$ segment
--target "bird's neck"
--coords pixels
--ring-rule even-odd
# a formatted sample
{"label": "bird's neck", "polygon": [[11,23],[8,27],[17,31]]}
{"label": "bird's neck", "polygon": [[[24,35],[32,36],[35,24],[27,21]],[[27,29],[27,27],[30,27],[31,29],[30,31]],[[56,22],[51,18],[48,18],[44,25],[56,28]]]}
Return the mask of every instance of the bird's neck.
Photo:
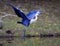
{"label": "bird's neck", "polygon": [[30,24],[36,21],[37,20],[37,16],[36,15],[34,19],[31,19]]}

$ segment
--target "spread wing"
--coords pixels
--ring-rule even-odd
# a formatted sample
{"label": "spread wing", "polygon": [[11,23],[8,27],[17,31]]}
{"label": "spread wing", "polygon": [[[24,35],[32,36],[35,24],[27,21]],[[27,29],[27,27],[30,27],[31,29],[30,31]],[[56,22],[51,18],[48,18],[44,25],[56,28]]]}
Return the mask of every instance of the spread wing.
{"label": "spread wing", "polygon": [[27,18],[30,20],[35,18],[36,15],[37,17],[40,13],[41,12],[37,10],[33,10],[31,11],[27,14]]}
{"label": "spread wing", "polygon": [[20,10],[11,4],[7,4],[12,7],[18,17],[20,17],[24,19],[28,19],[27,18],[23,12],[24,11]]}

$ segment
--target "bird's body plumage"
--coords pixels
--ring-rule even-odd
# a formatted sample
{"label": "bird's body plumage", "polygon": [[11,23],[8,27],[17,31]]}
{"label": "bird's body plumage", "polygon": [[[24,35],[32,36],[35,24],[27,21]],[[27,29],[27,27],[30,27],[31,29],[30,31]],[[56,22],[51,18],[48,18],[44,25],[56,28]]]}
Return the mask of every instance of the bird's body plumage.
{"label": "bird's body plumage", "polygon": [[17,16],[22,18],[22,22],[17,22],[22,24],[23,24],[23,25],[28,27],[29,25],[37,20],[37,16],[41,13],[40,12],[39,10],[33,10],[28,13],[27,16],[20,10],[12,5],[10,4],[9,4],[13,9],[15,12]]}

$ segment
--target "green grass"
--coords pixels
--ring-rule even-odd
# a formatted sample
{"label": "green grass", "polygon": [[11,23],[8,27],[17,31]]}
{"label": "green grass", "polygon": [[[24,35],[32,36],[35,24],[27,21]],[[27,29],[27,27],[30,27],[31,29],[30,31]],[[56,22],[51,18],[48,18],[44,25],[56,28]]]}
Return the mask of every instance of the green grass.
{"label": "green grass", "polygon": [[[27,30],[26,30],[26,34],[30,34],[33,35],[33,34],[40,34],[40,33],[47,34],[47,33],[56,33],[56,32],[60,32],[60,20],[59,19],[60,19],[60,17],[57,17],[57,15],[59,15],[58,13],[59,13],[59,10],[58,10],[59,8],[58,8],[60,5],[57,5],[53,2],[51,3],[50,1],[49,4],[43,1],[42,2],[39,2],[40,4],[39,5],[36,5],[32,7],[32,4],[28,2],[28,4],[26,3],[21,6],[21,9],[26,8],[27,9],[27,11],[33,10],[32,9],[39,9],[42,10],[43,14],[41,14],[41,16],[38,17],[38,20],[34,23],[30,25],[29,27],[27,28]],[[7,39],[0,39],[1,44],[3,42],[4,46],[60,46],[60,38],[30,38],[30,39],[26,38],[25,41],[23,39],[17,38],[16,39],[14,38],[14,40],[12,41],[12,43],[9,44],[9,43],[7,43],[7,41],[6,41]],[[12,30],[12,32],[15,32],[14,35],[18,36],[23,35],[23,31],[25,28],[23,25],[20,24],[17,24],[17,21],[21,21],[21,18],[18,18],[18,17],[9,16],[2,19],[3,20],[3,24],[4,24],[3,29],[2,29],[4,31],[0,32],[1,35],[5,35],[5,32],[6,30]],[[13,10],[12,11],[10,7],[7,7],[7,6],[6,7],[4,5],[1,6],[1,9],[0,9],[2,12],[7,12],[8,13],[14,14]],[[4,2],[0,4],[4,4]],[[2,15],[0,15],[0,18]],[[56,9],[54,9],[56,7]],[[37,7],[37,6],[39,6]],[[14,3],[13,3],[14,4]],[[45,3],[46,3],[46,4]],[[57,3],[58,4],[58,3]],[[18,5],[18,4],[17,4]],[[55,5],[56,5],[56,6]],[[3,6],[4,6],[4,7]],[[36,7],[35,7],[36,6]],[[25,11],[24,12],[25,12]]]}
{"label": "green grass", "polygon": [[[46,18],[46,15],[45,15],[45,18],[43,16],[39,16],[39,19],[36,22],[32,24],[27,28],[26,34],[31,34],[32,36],[33,34],[40,34],[40,33],[46,34],[46,33],[55,33],[55,32],[60,32],[60,25],[59,22],[58,22],[59,20],[56,17],[55,18],[53,17],[50,18],[49,16]],[[30,38],[30,39],[28,39],[26,38],[26,40],[24,41],[17,38],[17,39],[13,40],[12,43],[10,44],[7,43],[7,42],[4,42],[5,44],[3,45],[8,46],[8,45],[11,46],[11,44],[14,46],[19,46],[20,45],[20,46],[59,46],[60,44],[59,44],[60,43],[60,39],[59,38]],[[22,25],[21,24],[17,24],[17,21],[21,21],[21,19],[17,17],[12,17],[10,16],[3,18],[4,26],[2,30],[6,31],[6,30],[11,30],[16,33],[15,34],[16,36],[19,36],[19,34],[21,35],[24,29],[26,28]],[[52,18],[54,18],[53,20]],[[51,19],[52,19],[52,20]],[[21,34],[20,34],[21,33]]]}
{"label": "green grass", "polygon": [[[28,27],[26,32],[30,34],[31,33],[32,34],[36,34],[36,32],[41,33],[47,33],[51,32],[52,33],[56,32],[60,32],[60,25],[58,21],[59,21],[55,16],[53,17],[52,15],[51,19],[48,15],[48,18],[46,14],[45,17],[45,19],[43,16],[39,16],[38,20],[34,23],[33,23]],[[6,30],[4,31],[9,30],[17,30],[15,31],[20,32],[22,30],[26,28],[21,24],[17,24],[17,21],[21,21],[21,18],[10,16],[4,18],[3,19],[4,23],[3,21],[4,25],[3,30]],[[20,30],[20,31],[16,31],[19,30]],[[53,18],[54,18],[54,19],[53,20]]]}

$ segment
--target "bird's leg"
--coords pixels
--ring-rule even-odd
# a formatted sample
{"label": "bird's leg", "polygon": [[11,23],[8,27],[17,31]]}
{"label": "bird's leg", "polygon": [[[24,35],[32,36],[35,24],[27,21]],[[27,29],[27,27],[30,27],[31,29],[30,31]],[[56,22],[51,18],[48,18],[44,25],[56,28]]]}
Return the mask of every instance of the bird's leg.
{"label": "bird's leg", "polygon": [[25,29],[23,31],[23,35],[22,39],[25,41],[26,35],[27,27],[25,27]]}
{"label": "bird's leg", "polygon": [[29,27],[25,27],[25,35],[27,30],[28,28]]}
{"label": "bird's leg", "polygon": [[27,27],[25,27],[25,33],[27,31]]}
{"label": "bird's leg", "polygon": [[25,41],[25,37],[26,39],[25,35],[26,37],[25,33],[26,35],[26,30],[24,28],[23,33],[22,39]]}

